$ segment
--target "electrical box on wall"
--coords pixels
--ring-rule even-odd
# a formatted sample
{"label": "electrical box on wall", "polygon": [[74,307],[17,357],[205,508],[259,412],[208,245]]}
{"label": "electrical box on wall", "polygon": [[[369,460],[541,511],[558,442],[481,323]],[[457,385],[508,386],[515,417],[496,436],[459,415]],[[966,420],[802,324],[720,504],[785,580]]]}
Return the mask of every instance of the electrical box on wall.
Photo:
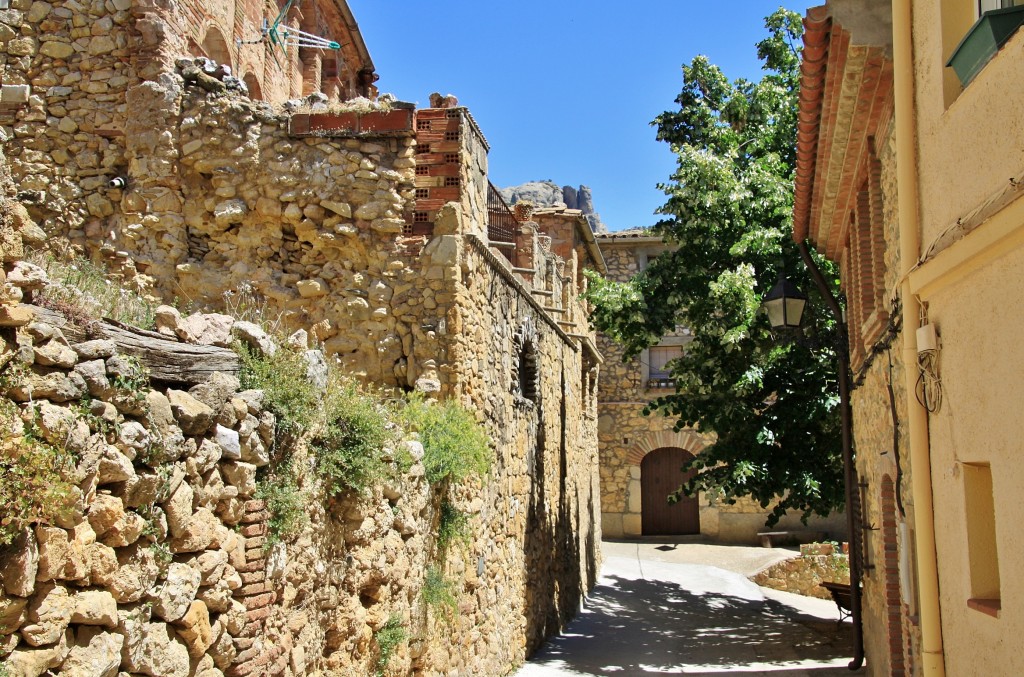
{"label": "electrical box on wall", "polygon": [[938,351],[938,337],[934,324],[928,323],[918,328],[916,332],[917,349],[918,353],[929,351]]}

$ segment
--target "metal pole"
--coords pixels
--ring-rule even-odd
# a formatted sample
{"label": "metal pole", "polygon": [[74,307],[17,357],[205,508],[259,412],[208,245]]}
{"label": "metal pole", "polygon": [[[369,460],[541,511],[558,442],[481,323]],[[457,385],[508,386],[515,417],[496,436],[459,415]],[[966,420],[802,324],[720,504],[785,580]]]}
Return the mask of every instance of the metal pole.
{"label": "metal pole", "polygon": [[861,604],[861,550],[860,525],[855,523],[854,494],[856,490],[856,477],[853,459],[852,428],[852,415],[850,401],[850,370],[847,332],[842,310],[812,257],[805,241],[799,241],[797,245],[803,259],[823,298],[835,317],[838,325],[836,350],[837,355],[838,382],[840,401],[841,430],[845,491],[845,506],[850,542],[850,566],[851,612],[854,635],[854,657],[848,665],[850,670],[857,670],[863,665],[864,655]]}

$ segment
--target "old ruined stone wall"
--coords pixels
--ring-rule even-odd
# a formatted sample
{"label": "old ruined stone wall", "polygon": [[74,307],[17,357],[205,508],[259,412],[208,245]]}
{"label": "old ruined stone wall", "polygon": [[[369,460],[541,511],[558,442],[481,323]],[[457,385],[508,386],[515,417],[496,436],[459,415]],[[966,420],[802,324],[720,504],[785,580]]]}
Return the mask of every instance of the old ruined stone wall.
{"label": "old ruined stone wall", "polygon": [[[556,308],[577,296],[534,226],[524,227],[540,274],[528,281],[467,231],[480,232],[484,218],[464,214],[457,203],[441,209],[430,237],[402,234],[413,204],[414,142],[408,134],[361,136],[349,133],[300,136],[289,119],[253,103],[184,62],[181,71],[138,84],[125,93],[125,152],[111,157],[110,174],[126,178],[124,189],[106,187],[106,175],[81,203],[96,205],[96,214],[40,210],[47,231],[114,267],[116,278],[162,298],[205,308],[224,308],[226,292],[254,291],[286,329],[307,329],[344,368],[365,381],[463,398],[491,433],[501,462],[482,485],[460,490],[459,507],[472,514],[473,541],[466,551],[451,551],[445,570],[455,578],[459,612],[449,625],[416,602],[434,546],[429,490],[415,471],[401,487],[381,488],[361,503],[341,506],[313,502],[312,515],[323,530],[300,537],[284,561],[260,559],[268,514],[241,489],[236,523],[245,543],[231,541],[239,578],[244,634],[221,634],[236,652],[228,667],[237,674],[304,674],[319,669],[344,675],[366,672],[373,659],[372,634],[394,613],[416,634],[391,665],[394,672],[504,674],[572,614],[595,577],[600,528],[591,518],[598,499],[593,404],[585,398],[583,350],[589,334],[581,307],[567,313],[580,324],[571,338],[531,295]],[[183,660],[182,627],[139,617],[136,640],[177,665]],[[518,364],[527,337],[535,371],[535,424],[508,388],[519,383]],[[124,561],[145,571],[139,595],[157,594],[165,575],[154,571],[152,547],[134,545]],[[210,531],[224,534],[217,492],[195,505]],[[226,467],[180,481],[196,495],[209,482],[230,484]],[[31,658],[39,666],[67,658],[62,639]],[[104,630],[101,649],[111,662],[126,644]],[[94,632],[66,624],[72,645],[93,642]],[[139,522],[114,487],[96,494],[121,500],[128,521]],[[22,589],[28,609],[39,592]],[[90,538],[70,525],[66,538]],[[14,179],[24,178],[25,164],[17,160]],[[182,550],[179,565],[198,567]],[[212,612],[211,634],[218,634],[218,612]],[[220,671],[226,657],[202,667]],[[202,549],[224,550],[211,539]],[[496,329],[478,336],[477,327]]]}
{"label": "old ruined stone wall", "polygon": [[[598,344],[604,359],[600,389],[598,430],[599,437],[603,532],[608,537],[634,537],[643,534],[641,462],[647,453],[663,447],[678,447],[696,455],[713,439],[692,429],[673,432],[675,420],[656,413],[647,416],[643,414],[644,407],[662,394],[673,392],[671,384],[652,389],[643,375],[646,353],[626,359],[623,347],[601,335]],[[719,500],[712,494],[701,491],[697,497],[701,536],[725,542],[758,543],[757,532],[765,530],[765,520],[769,512],[755,501],[742,498],[731,504]],[[665,249],[665,245],[655,238],[611,235],[599,238],[610,279],[624,281],[642,269],[646,259]],[[788,514],[772,529],[782,531],[815,532],[819,537],[841,538],[846,531],[843,515],[811,519],[807,525],[802,524],[798,514]],[[668,339],[684,347],[689,333],[684,329],[669,335]]]}
{"label": "old ruined stone wall", "polygon": [[14,0],[10,9],[0,12],[0,56],[4,69],[3,87],[0,93],[0,121],[7,137],[6,150],[22,198],[34,218],[49,234],[69,236],[76,243],[84,243],[87,226],[114,213],[105,191],[107,182],[124,163],[125,92],[137,78],[131,50],[139,35],[133,31],[134,19],[129,2],[33,2]]}
{"label": "old ruined stone wall", "polygon": [[413,387],[419,378],[438,379],[430,364],[444,360],[443,316],[452,300],[448,252],[420,237],[402,238],[405,210],[411,205],[414,143],[410,137],[342,138],[291,135],[288,117],[280,117],[238,95],[212,96],[199,87],[170,79],[169,86],[147,82],[130,92],[129,104],[134,114],[129,136],[129,186],[120,197],[121,210],[97,236],[103,243],[120,243],[121,267],[134,270],[161,297],[204,306],[223,306],[224,293],[250,289],[265,297],[286,327],[308,329],[352,374],[380,384]]}

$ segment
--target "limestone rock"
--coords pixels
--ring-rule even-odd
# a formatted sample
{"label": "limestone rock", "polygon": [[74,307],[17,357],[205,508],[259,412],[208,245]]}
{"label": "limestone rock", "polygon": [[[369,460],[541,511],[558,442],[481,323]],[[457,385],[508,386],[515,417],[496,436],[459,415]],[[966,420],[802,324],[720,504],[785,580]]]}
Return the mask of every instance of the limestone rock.
{"label": "limestone rock", "polygon": [[25,261],[20,261],[16,263],[11,271],[7,273],[7,282],[26,291],[33,291],[41,288],[48,282],[48,277],[45,270],[38,266]]}
{"label": "limestone rock", "polygon": [[240,382],[236,376],[220,372],[214,372],[207,382],[192,387],[188,393],[214,410],[218,410],[240,387]]}
{"label": "limestone rock", "polygon": [[200,551],[218,543],[220,529],[226,529],[213,513],[207,508],[199,508],[192,516],[187,525],[180,535],[172,539],[169,545],[172,552],[176,554],[180,553]]}
{"label": "limestone rock", "polygon": [[269,336],[257,325],[250,322],[240,321],[233,324],[231,331],[232,335],[247,345],[259,355],[265,357],[270,357],[276,354],[278,347]]}
{"label": "limestone rock", "polygon": [[179,311],[175,307],[164,305],[156,307],[155,314],[155,324],[158,332],[167,336],[176,337],[178,328],[182,321],[182,317]]}
{"label": "limestone rock", "polygon": [[167,395],[176,420],[185,435],[203,435],[211,426],[215,413],[213,409],[184,391],[169,389]]}
{"label": "limestone rock", "polygon": [[30,307],[25,305],[0,305],[0,327],[17,327],[29,324],[34,319],[34,313]]}
{"label": "limestone rock", "polygon": [[221,470],[227,483],[237,488],[240,496],[250,496],[255,492],[256,486],[256,465],[244,462],[228,462],[221,465]]}
{"label": "limestone rock", "polygon": [[235,319],[229,315],[210,313],[211,314],[195,313],[182,320],[175,329],[178,336],[183,340],[189,343],[201,345],[213,345],[225,347],[230,345],[231,329]]}
{"label": "limestone rock", "polygon": [[218,424],[215,429],[215,439],[220,448],[222,453],[222,457],[231,460],[237,460],[241,459],[241,450],[238,432],[225,427]]}
{"label": "limestone rock", "polygon": [[80,590],[73,595],[73,602],[74,606],[71,619],[72,623],[87,625],[96,625],[110,628],[117,627],[117,603],[113,596],[107,590]]}
{"label": "limestone rock", "polygon": [[7,594],[22,597],[30,597],[34,592],[39,563],[39,553],[37,541],[32,530],[26,527],[13,541],[0,558],[0,578]]}
{"label": "limestone rock", "polygon": [[105,631],[95,627],[81,627],[76,633],[74,645],[61,668],[61,674],[70,677],[113,677],[117,675],[121,660],[121,651],[125,640],[121,635]]}
{"label": "limestone rock", "polygon": [[118,568],[99,582],[107,588],[119,603],[127,603],[139,601],[154,585],[160,573],[160,569],[155,556],[151,549],[137,544],[121,549],[117,554]]}
{"label": "limestone rock", "polygon": [[26,611],[28,603],[28,599],[0,594],[0,635],[7,635],[16,631],[25,621],[27,617]]}
{"label": "limestone rock", "polygon": [[190,665],[188,650],[174,635],[170,627],[162,623],[143,623],[136,636],[125,636],[125,643],[122,652],[122,666],[131,672],[147,674],[156,677],[188,677]]}
{"label": "limestone rock", "polygon": [[197,658],[203,655],[213,642],[209,613],[205,604],[201,601],[193,601],[185,613],[176,623],[178,633],[188,649],[190,656]]}
{"label": "limestone rock", "polygon": [[85,547],[85,556],[89,571],[89,576],[92,581],[101,585],[107,585],[114,580],[114,575],[118,570],[119,566],[116,553],[112,547],[98,543],[94,543]]}
{"label": "limestone rock", "polygon": [[30,600],[27,611],[27,623],[20,628],[22,638],[30,645],[35,647],[56,643],[64,633],[70,623],[74,607],[74,602],[65,587],[52,583],[44,583],[39,585],[35,594]]}
{"label": "limestone rock", "polygon": [[113,356],[116,352],[116,345],[114,341],[107,339],[96,339],[72,345],[71,347],[78,356],[80,360],[94,360],[105,359]]}
{"label": "limestone rock", "polygon": [[49,669],[59,667],[68,655],[73,638],[71,632],[67,631],[60,637],[60,641],[54,645],[38,649],[15,649],[5,660],[3,664],[10,673],[11,677],[38,677],[44,674]]}
{"label": "limestone rock", "polygon": [[73,367],[77,362],[78,358],[76,353],[67,345],[59,341],[54,340],[46,343],[39,347],[34,348],[34,352],[35,362],[42,366],[53,366],[67,369]]}
{"label": "limestone rock", "polygon": [[70,544],[68,534],[64,529],[42,525],[38,525],[35,530],[35,534],[39,549],[39,561],[37,575],[37,581],[47,581],[60,577],[64,570],[69,556]]}
{"label": "limestone rock", "polygon": [[152,603],[152,609],[154,614],[167,621],[175,621],[181,618],[189,608],[199,588],[200,582],[200,575],[198,571],[187,564],[179,563],[173,563],[168,567],[167,578],[147,596]]}
{"label": "limestone rock", "polygon": [[101,537],[115,525],[118,521],[123,519],[125,515],[124,507],[120,498],[105,494],[98,494],[93,501],[89,508],[88,515],[89,522],[98,537]]}
{"label": "limestone rock", "polygon": [[168,524],[171,535],[175,537],[181,536],[187,528],[193,513],[193,503],[194,493],[191,487],[183,481],[174,491],[164,505],[167,516]]}

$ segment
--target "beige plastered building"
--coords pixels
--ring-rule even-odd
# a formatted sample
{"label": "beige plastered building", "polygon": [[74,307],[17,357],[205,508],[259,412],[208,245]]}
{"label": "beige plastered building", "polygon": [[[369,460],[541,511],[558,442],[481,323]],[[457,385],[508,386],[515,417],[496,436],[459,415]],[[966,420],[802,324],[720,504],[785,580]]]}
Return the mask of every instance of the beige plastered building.
{"label": "beige plastered building", "polygon": [[1024,322],[1012,308],[1024,289],[1024,200],[1019,199],[1024,172],[1024,126],[1019,118],[1024,99],[1024,33],[1017,30],[979,62],[973,78],[961,78],[946,63],[974,49],[979,32],[996,19],[1020,22],[1024,9],[1008,7],[988,16],[989,2],[900,0],[896,2],[834,2],[808,11],[803,61],[794,234],[840,264],[849,322],[851,363],[856,386],[852,399],[865,565],[863,621],[868,672],[877,675],[1010,675],[1024,672],[1017,640],[1024,628],[1024,587],[1018,578],[1021,538],[1015,528],[1024,518],[1019,496],[1024,470],[1019,457],[1024,360],[1019,344]]}

